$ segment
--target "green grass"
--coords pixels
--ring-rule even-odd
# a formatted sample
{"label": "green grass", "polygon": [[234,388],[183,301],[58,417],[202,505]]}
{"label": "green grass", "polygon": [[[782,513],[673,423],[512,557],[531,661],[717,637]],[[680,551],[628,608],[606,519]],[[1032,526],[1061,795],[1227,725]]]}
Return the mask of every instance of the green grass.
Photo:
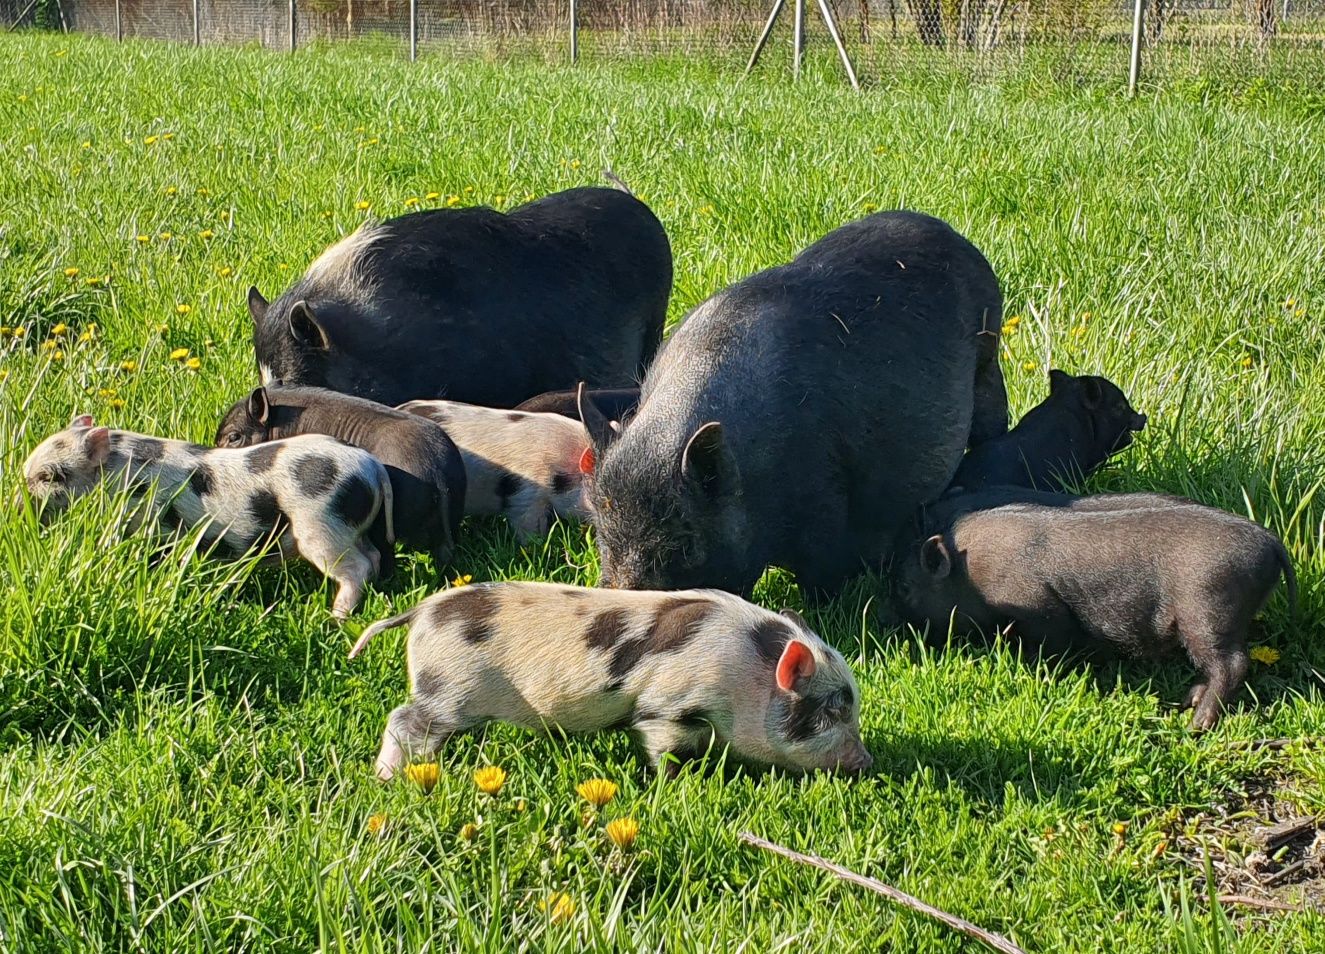
{"label": "green grass", "polygon": [[[1093,487],[1170,490],[1255,517],[1285,538],[1303,584],[1296,623],[1276,597],[1252,639],[1283,654],[1254,670],[1243,700],[1212,735],[1194,737],[1177,705],[1191,676],[1186,666],[1049,667],[1021,661],[1009,648],[927,650],[914,633],[876,627],[869,580],[811,620],[854,661],[863,692],[863,729],[879,771],[862,781],[694,773],[656,782],[622,736],[552,740],[502,726],[447,745],[436,790],[377,783],[370,768],[385,716],[405,692],[399,633],[382,638],[353,665],[328,613],[329,589],[309,568],[200,563],[181,547],[151,567],[152,542],[112,532],[117,501],[94,497],[48,529],[6,504],[0,522],[0,950],[697,950],[976,951],[948,931],[860,891],[737,845],[743,828],[842,862],[1015,939],[1030,951],[1311,951],[1325,946],[1323,916],[1212,911],[1199,845],[1221,848],[1197,814],[1233,810],[1268,785],[1295,810],[1325,812],[1325,752],[1305,746],[1252,751],[1239,740],[1324,736],[1325,500],[1325,126],[1317,100],[1289,85],[1180,85],[1130,103],[1112,85],[1070,89],[1026,77],[985,85],[929,79],[852,95],[826,69],[795,87],[774,69],[743,85],[702,64],[549,65],[421,61],[350,46],[286,54],[27,36],[0,45],[0,323],[27,331],[2,343],[3,500],[19,492],[21,461],[39,439],[83,409],[116,426],[206,441],[225,406],[255,383],[244,289],[278,293],[322,247],[372,214],[400,214],[412,196],[499,204],[587,182],[609,165],[653,205],[672,236],[678,266],[672,319],[729,281],[783,260],[826,231],[875,207],[918,207],[951,220],[990,256],[1021,329],[1006,340],[1005,367],[1016,413],[1043,397],[1049,366],[1113,376],[1152,424]],[[524,552],[497,526],[470,528],[451,574],[596,582],[590,532],[564,526]],[[599,774],[622,786],[604,816],[634,815],[643,829],[633,854],[611,854],[596,824],[582,825],[575,783]],[[356,625],[405,607],[436,586],[428,560],[406,557],[399,578],[367,599]],[[510,772],[498,801],[478,795],[469,776],[491,762]],[[773,608],[798,601],[791,580],[770,573],[757,596]],[[574,897],[574,916],[555,925],[538,906],[554,890]],[[168,356],[181,346],[202,359],[195,373]],[[461,826],[482,819],[472,844],[459,839]]]}

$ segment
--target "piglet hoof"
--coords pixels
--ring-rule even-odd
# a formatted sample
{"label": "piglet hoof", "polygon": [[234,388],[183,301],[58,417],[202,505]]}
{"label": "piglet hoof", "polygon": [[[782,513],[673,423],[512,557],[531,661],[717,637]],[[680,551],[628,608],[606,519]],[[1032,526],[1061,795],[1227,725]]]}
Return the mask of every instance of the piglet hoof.
{"label": "piglet hoof", "polygon": [[1205,693],[1202,698],[1201,703],[1196,706],[1192,723],[1194,731],[1199,732],[1209,731],[1220,721],[1222,707],[1219,699],[1210,693]]}
{"label": "piglet hoof", "polygon": [[381,781],[386,782],[390,781],[396,774],[396,766],[379,760],[375,766],[377,778]]}

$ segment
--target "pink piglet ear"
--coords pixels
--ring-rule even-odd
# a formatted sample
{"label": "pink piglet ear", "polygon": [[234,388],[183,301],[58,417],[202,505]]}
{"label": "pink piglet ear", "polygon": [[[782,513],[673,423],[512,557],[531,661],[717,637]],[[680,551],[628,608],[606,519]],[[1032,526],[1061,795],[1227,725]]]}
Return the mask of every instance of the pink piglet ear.
{"label": "pink piglet ear", "polygon": [[584,450],[579,459],[578,466],[579,472],[585,475],[589,475],[593,472],[596,460],[594,449],[592,446],[588,446]]}
{"label": "pink piglet ear", "polygon": [[808,645],[796,638],[787,642],[776,668],[776,679],[778,687],[785,692],[798,691],[816,672],[816,663],[812,652]]}
{"label": "pink piglet ear", "polygon": [[89,414],[78,414],[73,417],[69,426],[71,429],[92,427],[94,423],[93,415]]}
{"label": "pink piglet ear", "polygon": [[89,428],[82,436],[83,446],[91,462],[98,465],[103,464],[110,454],[110,430],[105,426]]}

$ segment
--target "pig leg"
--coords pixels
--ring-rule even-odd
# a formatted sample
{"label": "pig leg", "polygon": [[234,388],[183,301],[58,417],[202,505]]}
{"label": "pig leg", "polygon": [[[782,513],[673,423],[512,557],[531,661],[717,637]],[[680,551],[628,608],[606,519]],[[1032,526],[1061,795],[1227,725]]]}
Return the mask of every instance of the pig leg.
{"label": "pig leg", "polygon": [[394,546],[387,538],[385,519],[380,511],[367,530],[366,539],[377,552],[379,557],[374,568],[374,576],[378,579],[388,579],[394,574],[395,566],[395,553]]}
{"label": "pig leg", "polygon": [[[651,719],[636,724],[633,730],[653,766],[671,778],[675,777],[680,767],[677,763],[699,759],[708,749],[713,739],[713,730],[708,727],[695,727],[664,719]],[[664,760],[669,754],[675,759]]]}
{"label": "pig leg", "polygon": [[332,615],[338,619],[346,619],[360,601],[364,583],[375,575],[373,563],[358,540],[348,541],[329,532],[322,526],[305,533],[302,539],[297,539],[299,553],[325,575],[336,581],[339,585],[333,604]]}
{"label": "pig leg", "polygon": [[1240,641],[1230,646],[1229,642],[1216,640],[1206,644],[1213,648],[1191,654],[1203,677],[1188,693],[1186,704],[1194,708],[1193,725],[1197,730],[1208,730],[1218,722],[1225,704],[1235,695],[1244,683],[1249,663],[1247,652]]}
{"label": "pig leg", "polygon": [[411,703],[394,709],[390,714],[376,761],[377,776],[384,781],[392,778],[410,757],[430,759],[434,757],[447,737],[457,731],[455,726],[438,717],[427,708],[419,703]]}
{"label": "pig leg", "polygon": [[973,413],[967,447],[973,447],[1006,433],[1008,429],[1008,404],[1005,386],[998,360],[997,346],[992,353],[977,369],[975,381]]}

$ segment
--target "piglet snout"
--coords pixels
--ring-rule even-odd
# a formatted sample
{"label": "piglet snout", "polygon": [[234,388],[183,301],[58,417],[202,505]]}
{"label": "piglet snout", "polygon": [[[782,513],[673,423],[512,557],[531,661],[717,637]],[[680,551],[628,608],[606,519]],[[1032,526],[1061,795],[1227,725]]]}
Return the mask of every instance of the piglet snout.
{"label": "piglet snout", "polygon": [[873,764],[873,757],[864,746],[860,745],[850,753],[838,760],[837,771],[850,774],[860,774],[869,770]]}
{"label": "piglet snout", "polygon": [[1147,416],[1142,413],[1136,413],[1134,417],[1131,429],[1135,431],[1139,431],[1143,430],[1147,422]]}

